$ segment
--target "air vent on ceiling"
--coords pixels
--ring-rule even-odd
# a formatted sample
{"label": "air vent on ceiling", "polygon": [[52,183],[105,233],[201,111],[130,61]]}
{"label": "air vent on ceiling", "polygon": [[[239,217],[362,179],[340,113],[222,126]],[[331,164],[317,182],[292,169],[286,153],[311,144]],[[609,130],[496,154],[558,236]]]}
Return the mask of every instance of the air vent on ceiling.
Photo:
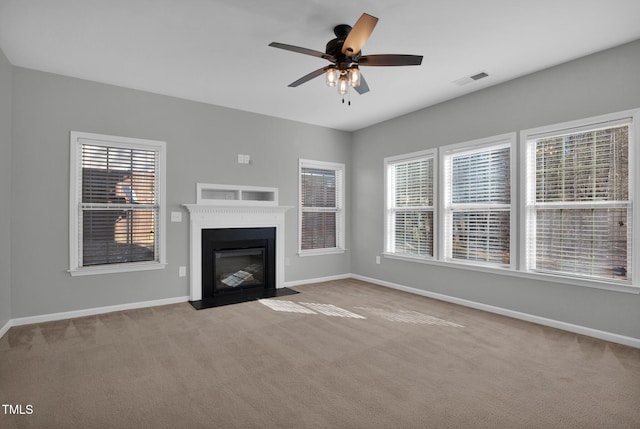
{"label": "air vent on ceiling", "polygon": [[488,74],[485,72],[481,72],[469,77],[474,80],[479,80],[483,78],[488,77]]}
{"label": "air vent on ceiling", "polygon": [[475,74],[458,79],[452,82],[459,86],[462,86],[487,77],[489,76],[488,73],[487,73],[483,71]]}

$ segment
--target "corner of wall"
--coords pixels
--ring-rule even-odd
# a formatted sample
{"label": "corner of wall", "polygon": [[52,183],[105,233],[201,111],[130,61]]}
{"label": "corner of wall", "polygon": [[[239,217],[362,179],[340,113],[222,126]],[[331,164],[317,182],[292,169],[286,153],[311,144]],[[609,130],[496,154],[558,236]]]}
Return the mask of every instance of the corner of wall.
{"label": "corner of wall", "polygon": [[13,67],[0,48],[0,200],[4,202],[0,206],[0,337],[10,328],[12,315],[11,306],[11,213],[12,176],[11,178],[12,156],[13,76]]}

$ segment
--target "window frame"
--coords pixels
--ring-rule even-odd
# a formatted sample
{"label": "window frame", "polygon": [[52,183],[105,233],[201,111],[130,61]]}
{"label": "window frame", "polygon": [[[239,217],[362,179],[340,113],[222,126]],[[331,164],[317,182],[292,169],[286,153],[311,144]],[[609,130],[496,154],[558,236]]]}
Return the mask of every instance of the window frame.
{"label": "window frame", "polygon": [[[75,131],[70,131],[70,145],[69,234],[69,273],[73,276],[78,276],[163,269],[166,265],[166,235],[165,230],[166,216],[165,201],[166,179],[166,142],[160,141],[107,135]],[[154,231],[154,241],[157,246],[157,256],[154,261],[130,262],[85,266],[81,266],[80,252],[82,252],[82,245],[80,241],[82,236],[80,210],[80,205],[82,201],[82,144],[93,142],[97,145],[128,149],[150,150],[156,152],[157,158],[156,204],[158,205],[158,218],[155,222]]]}
{"label": "window frame", "polygon": [[[516,132],[493,136],[444,146],[440,148],[441,186],[439,193],[442,197],[440,208],[440,216],[441,222],[438,226],[442,238],[439,243],[441,260],[445,262],[474,266],[512,270],[516,268],[517,252],[516,232],[518,227],[517,222],[517,188],[516,159]],[[481,203],[467,203],[458,205],[451,202],[452,192],[451,164],[454,156],[478,153],[501,148],[509,148],[510,162],[509,168],[510,190],[510,204],[497,204],[492,209],[491,204]],[[465,211],[474,208],[478,211],[490,211],[495,208],[509,212],[509,250],[510,256],[508,264],[500,264],[484,261],[456,259],[452,257],[452,245],[453,238],[449,231],[448,224],[452,223],[452,217],[455,212]]]}
{"label": "window frame", "polygon": [[[438,156],[437,149],[431,149],[394,156],[384,157],[384,199],[385,203],[384,212],[384,250],[383,254],[387,257],[399,259],[432,261],[437,259],[438,253]],[[431,207],[427,206],[421,206],[415,210],[432,212],[433,221],[432,234],[433,251],[431,256],[412,255],[393,251],[394,245],[394,232],[393,213],[397,210],[402,210],[393,206],[395,192],[391,177],[390,170],[394,165],[424,160],[432,159],[433,168],[432,171],[432,195],[433,203]]]}
{"label": "window frame", "polygon": [[[325,161],[321,161],[299,158],[298,171],[298,256],[310,256],[334,254],[340,254],[345,252],[345,198],[346,176],[346,169],[345,164]],[[335,196],[336,206],[328,211],[326,207],[321,210],[335,213],[336,217],[336,246],[325,248],[302,249],[303,227],[303,211],[312,212],[315,210],[310,207],[303,207],[302,198],[302,192],[303,188],[302,179],[302,174],[303,168],[312,168],[324,170],[331,170],[336,172],[336,194]]]}
{"label": "window frame", "polygon": [[[632,290],[640,294],[640,254],[640,214],[633,201],[640,201],[640,185],[634,186],[640,172],[640,154],[638,146],[640,142],[640,109],[634,109],[523,130],[520,133],[520,217],[520,247],[519,266],[521,271],[534,276],[545,278],[554,278],[579,285],[626,291]],[[613,126],[624,122],[628,123],[629,130],[628,143],[628,176],[629,190],[628,199],[631,212],[631,257],[627,259],[627,265],[631,267],[632,280],[620,280],[591,276],[573,275],[569,273],[545,272],[537,271],[528,265],[531,259],[529,242],[536,239],[532,235],[531,214],[532,207],[531,202],[534,197],[531,193],[535,186],[535,170],[531,170],[536,157],[531,154],[532,139],[598,129],[608,126]],[[576,204],[565,203],[569,206]]]}

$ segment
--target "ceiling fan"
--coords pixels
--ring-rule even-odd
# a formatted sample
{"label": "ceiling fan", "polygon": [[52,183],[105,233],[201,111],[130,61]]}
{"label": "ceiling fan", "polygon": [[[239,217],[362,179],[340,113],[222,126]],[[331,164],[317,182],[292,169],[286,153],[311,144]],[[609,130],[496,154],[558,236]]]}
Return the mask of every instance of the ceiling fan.
{"label": "ceiling fan", "polygon": [[363,13],[353,27],[342,23],[333,28],[336,38],[329,41],[324,52],[276,42],[271,42],[269,46],[317,57],[328,60],[331,64],[314,71],[289,84],[288,87],[296,87],[324,74],[326,78],[326,84],[331,87],[337,86],[339,93],[344,96],[348,91],[349,87],[353,87],[360,95],[369,91],[369,86],[359,70],[359,66],[398,66],[421,65],[423,56],[398,54],[378,55],[362,55],[361,49],[372,33],[378,21],[376,17]]}

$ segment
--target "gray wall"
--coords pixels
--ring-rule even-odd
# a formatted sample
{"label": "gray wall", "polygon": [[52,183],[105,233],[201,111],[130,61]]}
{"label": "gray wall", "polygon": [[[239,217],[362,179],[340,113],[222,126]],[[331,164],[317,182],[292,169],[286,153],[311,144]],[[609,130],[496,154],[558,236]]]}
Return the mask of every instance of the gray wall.
{"label": "gray wall", "polygon": [[10,250],[11,230],[11,133],[12,91],[12,67],[7,60],[4,54],[0,49],[0,329],[12,318],[11,307],[11,255]]}
{"label": "gray wall", "polygon": [[[16,318],[188,295],[188,278],[178,278],[178,266],[188,266],[188,215],[180,204],[195,203],[195,187],[197,182],[279,187],[281,205],[297,206],[298,157],[351,164],[350,134],[344,132],[112,86],[21,68],[13,68],[13,159],[12,291],[12,317]],[[167,223],[167,252],[168,266],[165,270],[78,277],[68,275],[69,135],[70,130],[167,141],[167,213],[179,210],[183,212],[183,223]],[[286,214],[286,231],[285,256],[290,259],[285,280],[291,281],[350,273],[349,254],[299,258],[297,254],[297,211],[293,209]],[[253,165],[237,164],[237,153],[252,155]],[[347,233],[347,248],[351,242]],[[346,169],[350,181],[350,167]]]}
{"label": "gray wall", "polygon": [[640,107],[640,40],[632,43],[573,61],[358,131],[353,136],[352,168],[353,172],[352,194],[357,196],[352,206],[352,273],[407,286],[628,336],[640,339],[640,296],[583,287],[401,261],[382,258],[382,264],[376,266],[375,259],[383,250],[383,157],[560,122]]}

